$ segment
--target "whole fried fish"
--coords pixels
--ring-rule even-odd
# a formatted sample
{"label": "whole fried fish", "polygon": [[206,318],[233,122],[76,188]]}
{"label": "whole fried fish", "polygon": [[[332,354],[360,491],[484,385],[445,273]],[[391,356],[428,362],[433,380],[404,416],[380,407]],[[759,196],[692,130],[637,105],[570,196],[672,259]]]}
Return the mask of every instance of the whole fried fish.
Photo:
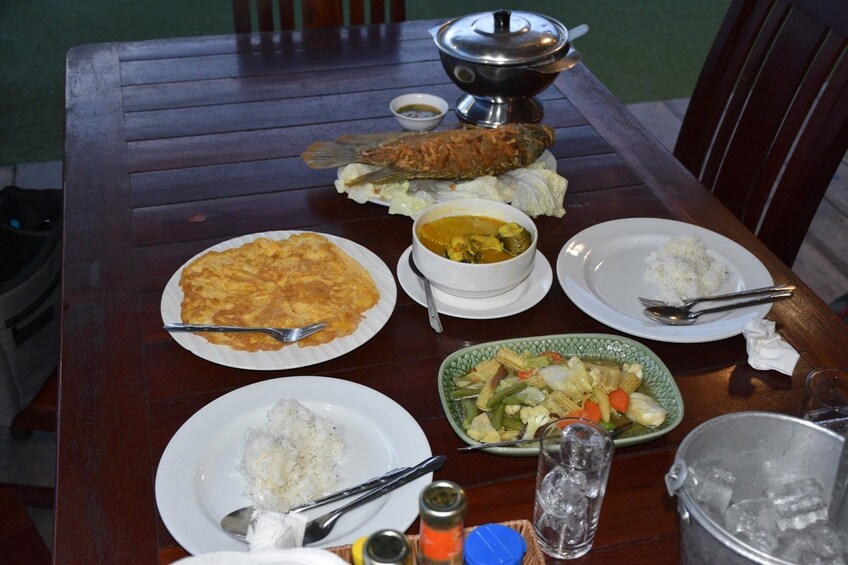
{"label": "whole fried fish", "polygon": [[334,141],[313,143],[301,156],[309,167],[319,169],[329,168],[358,163],[379,167],[374,171],[360,176],[348,182],[349,186],[365,183],[385,184],[414,179],[428,179],[467,180],[486,175],[498,175],[533,163],[554,140],[554,132],[550,127],[532,124],[507,124],[494,128],[469,126],[459,129],[435,131],[353,135],[343,136]]}

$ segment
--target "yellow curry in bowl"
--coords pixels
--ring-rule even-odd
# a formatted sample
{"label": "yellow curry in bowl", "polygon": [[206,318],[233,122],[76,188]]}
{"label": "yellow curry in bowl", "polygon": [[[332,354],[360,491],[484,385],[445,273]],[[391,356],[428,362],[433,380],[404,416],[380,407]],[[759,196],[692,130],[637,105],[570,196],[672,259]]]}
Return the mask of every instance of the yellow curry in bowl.
{"label": "yellow curry in bowl", "polygon": [[496,263],[507,260],[526,251],[531,245],[531,235],[524,227],[517,223],[484,216],[466,215],[445,217],[425,224],[420,227],[417,234],[420,241],[430,251],[454,261],[478,264]]}

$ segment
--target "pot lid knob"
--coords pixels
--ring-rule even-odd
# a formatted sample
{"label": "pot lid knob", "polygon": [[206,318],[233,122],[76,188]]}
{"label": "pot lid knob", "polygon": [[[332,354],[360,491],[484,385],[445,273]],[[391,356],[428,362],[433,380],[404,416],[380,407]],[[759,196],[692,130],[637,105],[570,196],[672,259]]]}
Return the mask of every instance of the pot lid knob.
{"label": "pot lid knob", "polygon": [[508,32],[510,28],[510,21],[511,11],[504,9],[499,9],[493,13],[494,21],[494,29],[495,33]]}

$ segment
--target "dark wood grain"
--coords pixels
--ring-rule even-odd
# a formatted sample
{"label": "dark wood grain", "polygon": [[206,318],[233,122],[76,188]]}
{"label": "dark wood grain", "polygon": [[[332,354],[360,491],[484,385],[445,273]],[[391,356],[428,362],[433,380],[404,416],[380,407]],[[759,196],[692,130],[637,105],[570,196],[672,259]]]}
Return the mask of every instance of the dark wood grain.
{"label": "dark wood grain", "polygon": [[[158,516],[154,493],[155,468],[174,433],[196,411],[227,392],[262,379],[317,373],[366,385],[395,399],[419,421],[434,451],[450,455],[437,477],[459,481],[469,494],[469,524],[531,518],[535,460],[455,452],[461,443],[443,415],[434,382],[443,358],[470,344],[513,337],[569,333],[619,333],[581,312],[556,283],[536,307],[506,319],[482,321],[444,317],[445,333],[433,334],[426,322],[426,311],[399,289],[396,307],[385,327],[369,342],[343,356],[309,368],[259,372],[238,370],[204,361],[177,345],[162,328],[160,296],[172,274],[193,255],[231,237],[270,230],[305,229],[341,236],[371,249],[392,271],[410,242],[411,221],[374,204],[360,205],[335,192],[335,172],[310,170],[299,157],[310,143],[348,133],[394,130],[397,126],[387,113],[388,100],[400,93],[421,90],[442,94],[452,104],[460,92],[445,76],[427,30],[435,21],[277,33],[268,35],[208,37],[86,46],[68,54],[62,357],[59,378],[59,429],[55,561],[63,563],[168,563],[185,556]],[[814,366],[848,364],[848,328],[622,107],[582,64],[561,75],[543,95],[545,123],[556,129],[557,139],[551,150],[569,183],[564,218],[538,217],[539,251],[553,266],[563,245],[578,232],[601,222],[626,217],[670,218],[701,225],[734,239],[755,254],[778,281],[798,284],[798,297],[775,306],[769,316],[803,357],[792,376],[749,368],[744,340],[738,336],[710,343],[672,344],[638,338],[662,359],[677,380],[686,407],[679,427],[653,442],[617,450],[594,549],[579,562],[676,561],[679,550],[676,504],[662,484],[678,445],[694,427],[718,415],[745,410],[793,413],[800,399],[802,377]],[[459,125],[451,114],[442,127]]]}

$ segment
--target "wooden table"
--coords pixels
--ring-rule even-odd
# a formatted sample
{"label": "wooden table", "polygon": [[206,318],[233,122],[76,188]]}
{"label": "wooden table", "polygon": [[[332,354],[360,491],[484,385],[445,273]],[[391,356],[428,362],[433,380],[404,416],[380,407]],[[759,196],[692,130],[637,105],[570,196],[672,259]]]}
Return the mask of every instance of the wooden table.
{"label": "wooden table", "polygon": [[[530,518],[536,460],[454,452],[461,444],[443,415],[433,381],[443,357],[467,345],[510,337],[579,332],[615,332],[582,313],[556,284],[538,306],[506,320],[482,321],[444,318],[445,332],[438,336],[427,327],[426,312],[399,288],[397,305],[387,325],[367,344],[339,358],[304,369],[263,372],[232,369],[202,360],[176,344],[163,329],[158,305],[166,280],[191,256],[216,243],[243,234],[283,229],[315,230],[351,239],[375,252],[392,270],[410,241],[410,219],[391,216],[381,206],[356,204],[333,189],[334,171],[308,170],[298,155],[312,142],[350,133],[397,129],[386,108],[397,93],[426,90],[453,102],[460,93],[443,72],[427,30],[433,21],[258,37],[206,37],[77,47],[68,55],[65,169],[66,205],[55,559],[64,563],[168,562],[185,555],[164,527],[154,503],[154,478],[159,460],[172,435],[197,410],[223,394],[253,382],[286,375],[319,374],[358,382],[393,397],[420,422],[435,452],[451,456],[436,477],[458,481],[469,494],[468,524]],[[759,257],[776,280],[799,284],[797,297],[776,305],[769,316],[803,356],[792,377],[749,368],[743,339],[739,336],[711,343],[679,345],[640,339],[666,362],[682,391],[686,412],[682,424],[662,439],[617,451],[594,549],[582,561],[676,561],[679,547],[676,502],[666,494],[662,480],[683,437],[698,424],[724,413],[754,409],[790,413],[798,406],[804,376],[812,366],[848,365],[848,327],[694,180],[582,65],[561,75],[543,95],[546,123],[557,130],[552,152],[569,184],[564,219],[539,218],[539,249],[553,265],[563,244],[576,233],[599,222],[626,217],[672,218],[704,226],[734,239]]]}

